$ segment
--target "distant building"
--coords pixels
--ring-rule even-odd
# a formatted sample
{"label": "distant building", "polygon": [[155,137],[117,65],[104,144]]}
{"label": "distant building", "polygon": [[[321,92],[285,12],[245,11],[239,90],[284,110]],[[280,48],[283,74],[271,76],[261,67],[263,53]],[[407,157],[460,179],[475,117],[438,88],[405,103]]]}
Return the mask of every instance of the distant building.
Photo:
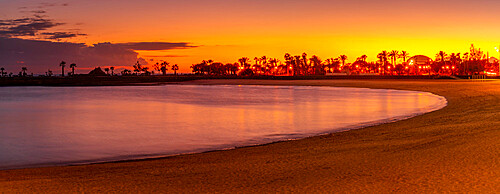
{"label": "distant building", "polygon": [[407,61],[409,65],[424,65],[428,64],[432,62],[432,59],[429,57],[422,55],[416,55],[408,59],[408,61]]}
{"label": "distant building", "polygon": [[89,72],[89,75],[94,76],[104,76],[108,75],[99,67],[96,67],[95,69]]}

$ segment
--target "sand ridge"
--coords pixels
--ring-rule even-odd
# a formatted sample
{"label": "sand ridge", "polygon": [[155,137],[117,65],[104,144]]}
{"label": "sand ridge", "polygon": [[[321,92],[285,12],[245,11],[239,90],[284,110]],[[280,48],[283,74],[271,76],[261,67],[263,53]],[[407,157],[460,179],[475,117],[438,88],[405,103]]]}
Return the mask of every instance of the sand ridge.
{"label": "sand ridge", "polygon": [[184,84],[252,84],[277,85],[340,86],[412,90],[429,92],[446,97],[448,101],[448,106],[440,110],[405,120],[371,127],[292,141],[274,143],[266,145],[241,148],[232,150],[183,155],[153,160],[110,163],[76,166],[40,168],[0,171],[0,192],[47,192],[51,193],[72,192],[234,192],[336,192],[344,193],[365,192],[470,192],[491,193],[500,192],[500,81],[487,81],[483,82],[447,80],[295,80],[291,81],[253,80],[202,80],[188,82]]}

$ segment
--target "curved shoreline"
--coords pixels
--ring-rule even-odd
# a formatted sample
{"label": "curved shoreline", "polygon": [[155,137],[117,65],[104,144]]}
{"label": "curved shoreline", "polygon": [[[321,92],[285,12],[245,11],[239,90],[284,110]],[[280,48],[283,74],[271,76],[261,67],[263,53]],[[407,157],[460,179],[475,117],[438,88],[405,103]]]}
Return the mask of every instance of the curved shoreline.
{"label": "curved shoreline", "polygon": [[202,191],[206,192],[263,191],[314,191],[347,192],[462,191],[494,191],[499,188],[498,184],[500,176],[498,154],[500,150],[500,132],[497,128],[495,117],[499,108],[500,85],[498,81],[484,82],[427,80],[423,81],[348,80],[269,81],[263,80],[216,80],[212,81],[194,81],[198,84],[239,84],[341,86],[413,90],[430,92],[447,98],[449,104],[443,109],[401,121],[359,129],[291,141],[279,142],[261,146],[247,147],[232,150],[183,155],[160,159],[135,162],[124,162],[62,167],[0,171],[0,190],[13,192],[46,191],[56,192],[87,191],[168,191],[183,192]]}

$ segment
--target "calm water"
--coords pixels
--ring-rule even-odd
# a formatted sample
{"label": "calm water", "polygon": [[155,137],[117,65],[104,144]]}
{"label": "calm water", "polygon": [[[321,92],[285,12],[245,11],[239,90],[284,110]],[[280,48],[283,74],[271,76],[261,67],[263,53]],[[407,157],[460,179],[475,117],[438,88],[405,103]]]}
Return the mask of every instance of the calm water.
{"label": "calm water", "polygon": [[14,87],[0,88],[0,169],[40,166],[61,165],[140,158],[195,152],[272,142],[278,140],[297,138],[331,132],[409,117],[439,109],[446,105],[446,100],[442,97],[422,92],[349,88],[319,87],[255,86],[209,86],[187,85],[167,85],[161,86],[107,87]]}

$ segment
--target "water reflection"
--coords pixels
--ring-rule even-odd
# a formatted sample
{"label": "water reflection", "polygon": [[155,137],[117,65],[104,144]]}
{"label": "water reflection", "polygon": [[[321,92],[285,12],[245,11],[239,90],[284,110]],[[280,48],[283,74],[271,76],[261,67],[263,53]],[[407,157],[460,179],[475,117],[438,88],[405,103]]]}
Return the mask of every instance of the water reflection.
{"label": "water reflection", "polygon": [[273,141],[281,139],[302,137],[342,129],[346,127],[379,120],[431,111],[443,107],[446,102],[444,98],[426,93],[403,91],[350,88],[263,86],[221,86],[167,85],[161,86],[127,87],[13,87],[0,89],[0,168],[102,161],[134,158],[211,150]]}

